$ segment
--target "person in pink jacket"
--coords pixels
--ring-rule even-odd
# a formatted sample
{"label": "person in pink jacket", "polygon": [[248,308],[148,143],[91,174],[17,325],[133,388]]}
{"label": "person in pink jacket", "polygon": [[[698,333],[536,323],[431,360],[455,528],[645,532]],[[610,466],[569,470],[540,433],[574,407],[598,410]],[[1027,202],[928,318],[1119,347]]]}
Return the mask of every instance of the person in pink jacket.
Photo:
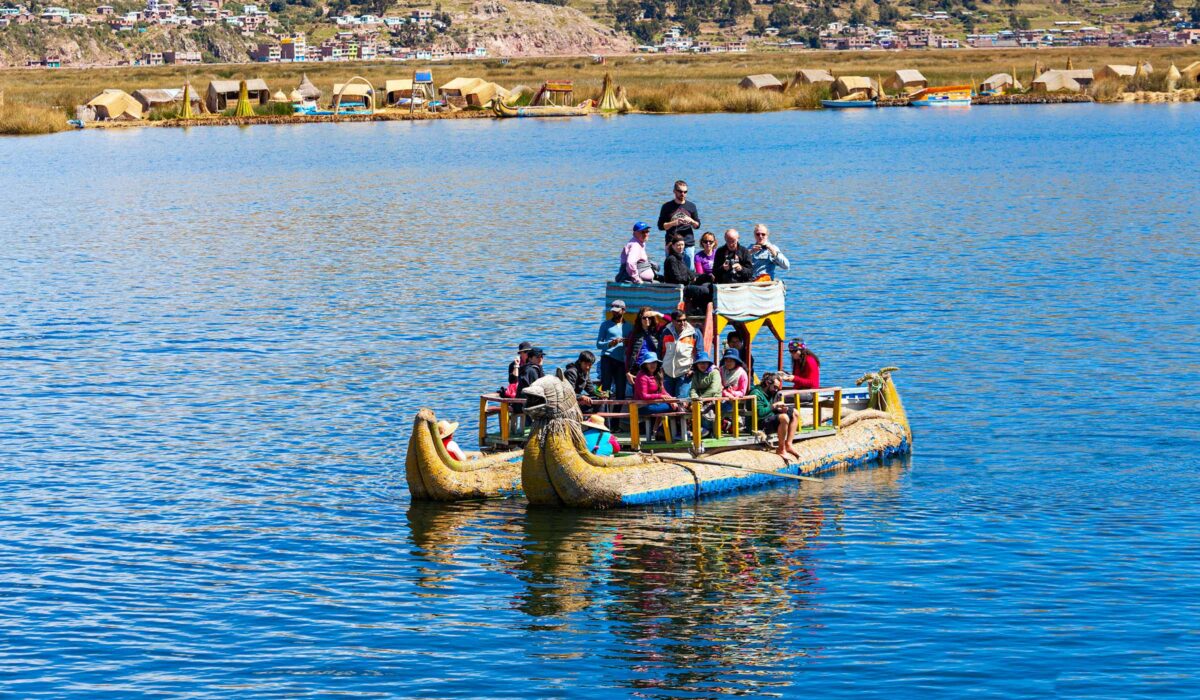
{"label": "person in pink jacket", "polygon": [[[744,367],[740,352],[734,348],[727,348],[722,357],[722,398],[737,398],[744,397],[749,389],[749,377]],[[722,416],[722,430],[730,430],[732,423],[731,418],[734,414],[734,402],[726,402],[721,404]],[[739,408],[745,408],[746,404],[739,402]]]}
{"label": "person in pink jacket", "polygon": [[653,414],[666,413],[674,410],[673,396],[665,389],[663,381],[664,377],[660,361],[656,353],[650,352],[644,357],[634,384],[634,399],[641,401],[662,400],[656,403],[643,406],[639,409],[646,414]]}
{"label": "person in pink jacket", "polygon": [[749,379],[738,350],[734,348],[728,348],[722,358],[722,386],[722,396],[726,398],[736,398],[745,396],[749,386]]}

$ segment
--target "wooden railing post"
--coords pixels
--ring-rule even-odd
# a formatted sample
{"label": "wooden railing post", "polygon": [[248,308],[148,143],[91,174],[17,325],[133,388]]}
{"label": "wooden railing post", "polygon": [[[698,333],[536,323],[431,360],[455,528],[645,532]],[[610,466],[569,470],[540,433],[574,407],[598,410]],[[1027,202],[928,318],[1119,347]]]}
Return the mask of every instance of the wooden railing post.
{"label": "wooden railing post", "polygon": [[640,427],[638,417],[638,407],[636,403],[630,403],[628,406],[628,411],[630,423],[630,435],[631,449],[636,452],[640,447]]}
{"label": "wooden railing post", "polygon": [[702,449],[702,404],[700,400],[696,399],[691,402],[692,443],[694,448],[697,453]]}
{"label": "wooden railing post", "polygon": [[732,404],[733,412],[732,421],[731,421],[733,436],[735,439],[740,437],[740,429],[739,410],[742,397],[735,397]]}
{"label": "wooden railing post", "polygon": [[481,449],[485,447],[487,431],[487,406],[488,400],[486,396],[481,396],[479,408],[479,422],[478,443]]}
{"label": "wooden railing post", "polygon": [[820,423],[820,394],[818,389],[813,389],[813,395],[814,412],[813,423],[813,429],[818,431]]}
{"label": "wooden railing post", "polygon": [[834,400],[832,421],[835,429],[840,431],[841,423],[842,388],[836,388],[834,391]]}
{"label": "wooden railing post", "polygon": [[753,434],[758,432],[758,421],[757,400],[757,396],[753,396],[751,399],[751,420],[752,434]]}
{"label": "wooden railing post", "polygon": [[509,404],[505,401],[501,400],[500,405],[500,411],[499,415],[501,443],[507,445],[510,437],[510,425]]}

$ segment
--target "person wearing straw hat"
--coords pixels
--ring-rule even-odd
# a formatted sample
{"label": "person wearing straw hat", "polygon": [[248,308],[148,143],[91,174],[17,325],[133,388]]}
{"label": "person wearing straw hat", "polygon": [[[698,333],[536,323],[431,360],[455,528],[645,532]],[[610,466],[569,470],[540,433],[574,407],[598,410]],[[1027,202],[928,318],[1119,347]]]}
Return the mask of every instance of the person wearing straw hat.
{"label": "person wearing straw hat", "polygon": [[598,415],[592,415],[582,422],[583,434],[587,448],[593,454],[600,456],[610,456],[620,452],[620,445],[605,423],[604,418]]}
{"label": "person wearing straw hat", "polygon": [[468,458],[453,438],[454,433],[459,428],[459,423],[448,421],[443,419],[437,423],[437,427],[439,435],[449,455],[454,459],[460,461],[464,461]]}

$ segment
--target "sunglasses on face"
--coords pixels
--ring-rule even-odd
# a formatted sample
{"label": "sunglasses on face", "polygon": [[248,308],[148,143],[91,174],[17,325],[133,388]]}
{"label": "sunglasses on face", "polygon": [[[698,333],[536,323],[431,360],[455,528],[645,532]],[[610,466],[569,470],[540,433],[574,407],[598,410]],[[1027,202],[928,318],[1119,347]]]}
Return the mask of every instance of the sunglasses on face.
{"label": "sunglasses on face", "polygon": [[689,190],[683,189],[675,189],[674,191],[679,194],[687,194]]}

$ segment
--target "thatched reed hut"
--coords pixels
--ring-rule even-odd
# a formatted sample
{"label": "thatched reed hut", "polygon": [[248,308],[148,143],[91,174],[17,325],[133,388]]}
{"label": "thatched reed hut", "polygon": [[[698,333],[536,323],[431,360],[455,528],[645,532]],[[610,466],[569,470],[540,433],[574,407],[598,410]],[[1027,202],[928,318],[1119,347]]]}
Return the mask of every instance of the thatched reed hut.
{"label": "thatched reed hut", "polygon": [[918,70],[912,69],[901,69],[896,71],[884,81],[883,86],[884,88],[893,92],[908,94],[913,94],[929,86],[928,80]]}
{"label": "thatched reed hut", "polygon": [[837,99],[843,99],[855,95],[859,95],[865,99],[872,99],[878,96],[876,85],[870,78],[862,76],[841,76],[833,83],[832,92]]}
{"label": "thatched reed hut", "polygon": [[340,98],[339,106],[343,109],[347,107],[369,109],[374,107],[374,89],[368,85],[358,82],[352,82],[347,84],[335,83],[331,93],[331,105]]}
{"label": "thatched reed hut", "polygon": [[1036,92],[1081,92],[1091,85],[1094,80],[1094,75],[1092,69],[1083,69],[1079,70],[1048,70],[1036,77],[1030,87]]}
{"label": "thatched reed hut", "polygon": [[739,86],[746,89],[763,90],[768,91],[783,92],[784,86],[773,74],[757,74],[744,77],[739,83]]}
{"label": "thatched reed hut", "polygon": [[798,69],[792,79],[792,85],[806,85],[831,84],[836,80],[829,71],[822,69]]}
{"label": "thatched reed hut", "polygon": [[117,89],[106,89],[86,103],[86,107],[90,108],[96,121],[130,121],[143,119],[143,108],[140,102],[124,91]]}
{"label": "thatched reed hut", "polygon": [[[209,84],[205,100],[205,104],[210,112],[218,113],[236,105],[238,101],[242,81],[234,80],[213,80]],[[244,81],[246,85],[249,102],[265,105],[270,101],[271,93],[265,81],[261,79],[249,79]]]}
{"label": "thatched reed hut", "polygon": [[980,84],[979,88],[981,92],[999,92],[1009,90],[1018,90],[1022,89],[1022,85],[1014,76],[1007,73],[998,73],[990,76]]}
{"label": "thatched reed hut", "polygon": [[[183,98],[184,92],[183,88],[147,89],[135,90],[131,96],[141,104],[145,113],[157,108],[180,106]],[[192,91],[189,98],[193,104],[193,108],[199,108],[202,103],[201,96]]]}

